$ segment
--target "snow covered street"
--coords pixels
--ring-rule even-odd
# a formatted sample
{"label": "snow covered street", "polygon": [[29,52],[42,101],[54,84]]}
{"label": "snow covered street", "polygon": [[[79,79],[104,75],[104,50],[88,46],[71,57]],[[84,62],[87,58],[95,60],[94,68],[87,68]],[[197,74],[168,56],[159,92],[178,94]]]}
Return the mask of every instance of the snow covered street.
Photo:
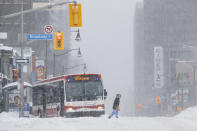
{"label": "snow covered street", "polygon": [[18,114],[14,113],[5,113],[5,112],[0,114],[0,131],[64,131],[100,131],[196,131],[197,129],[197,123],[196,125],[197,117],[197,107],[192,107],[194,108],[190,108],[185,111],[174,117],[151,117],[153,118],[147,117],[121,117],[118,119],[115,118],[109,119],[105,116],[97,118],[90,117],[74,118],[22,118],[18,118]]}

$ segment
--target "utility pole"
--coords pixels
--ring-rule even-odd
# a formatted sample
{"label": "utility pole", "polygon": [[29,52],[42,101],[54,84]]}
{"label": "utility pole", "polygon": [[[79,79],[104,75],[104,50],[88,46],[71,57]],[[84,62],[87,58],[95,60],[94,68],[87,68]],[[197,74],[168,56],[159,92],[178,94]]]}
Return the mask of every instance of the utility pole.
{"label": "utility pole", "polygon": [[[20,105],[21,103],[20,108],[19,117],[24,117],[24,111],[23,113],[24,103],[24,87],[23,72],[23,64],[19,64],[20,73],[20,77],[19,81],[20,85]],[[21,13],[22,11],[21,16],[21,57],[23,60],[24,54],[24,21],[23,10],[24,0],[22,0],[21,3]]]}
{"label": "utility pole", "polygon": [[55,61],[56,63],[55,57],[56,59],[56,54],[54,52],[53,57],[53,77],[56,75],[55,70],[56,67],[54,66],[56,66]]}
{"label": "utility pole", "polygon": [[47,79],[48,70],[47,72],[48,68],[47,70],[48,66],[47,68],[48,58],[48,52],[47,51],[48,47],[48,43],[46,39],[46,44],[45,57],[45,79]]}

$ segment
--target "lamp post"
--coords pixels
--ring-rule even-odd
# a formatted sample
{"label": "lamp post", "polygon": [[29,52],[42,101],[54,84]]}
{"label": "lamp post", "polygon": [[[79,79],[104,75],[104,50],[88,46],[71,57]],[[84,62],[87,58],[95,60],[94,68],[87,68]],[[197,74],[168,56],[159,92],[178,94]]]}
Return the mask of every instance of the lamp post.
{"label": "lamp post", "polygon": [[69,32],[77,32],[74,34],[76,34],[74,38],[72,39],[75,39],[78,43],[81,39],[80,32],[79,28],[76,30],[72,30]]}
{"label": "lamp post", "polygon": [[56,56],[61,56],[67,54],[72,51],[74,50],[78,50],[78,57],[81,57],[81,53],[80,48],[76,48],[78,49],[71,49],[61,54],[55,54],[54,52],[53,57],[53,76],[57,75],[56,74],[55,72],[57,71],[55,70],[56,68]]}
{"label": "lamp post", "polygon": [[77,34],[75,40],[78,41],[80,41],[81,40],[79,28],[78,27]]}
{"label": "lamp post", "polygon": [[[19,64],[20,76],[19,82],[20,84],[19,83],[20,87],[20,99],[21,97],[20,102],[21,105],[20,106],[19,117],[24,117],[23,106],[24,108],[24,86],[23,71],[23,64]],[[21,45],[20,43],[21,47],[21,58],[25,57],[24,56],[24,15],[23,17],[24,13],[23,9],[24,4],[24,0],[22,0],[21,5]]]}

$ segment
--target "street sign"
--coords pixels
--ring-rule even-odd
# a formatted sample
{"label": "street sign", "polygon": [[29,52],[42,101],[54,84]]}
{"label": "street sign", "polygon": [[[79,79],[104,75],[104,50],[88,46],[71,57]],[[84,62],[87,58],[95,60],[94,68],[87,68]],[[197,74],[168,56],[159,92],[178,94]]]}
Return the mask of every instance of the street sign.
{"label": "street sign", "polygon": [[164,75],[163,60],[164,56],[163,55],[163,48],[161,46],[157,46],[155,47],[154,48],[154,87],[157,88],[162,88],[164,84],[163,73]]}
{"label": "street sign", "polygon": [[52,40],[53,38],[53,34],[28,34],[28,40]]}
{"label": "street sign", "polygon": [[16,59],[16,63],[19,64],[23,64],[27,63],[28,64],[29,63],[29,59]]}
{"label": "street sign", "polygon": [[51,34],[53,32],[53,28],[52,25],[46,25],[45,24],[44,29],[45,34]]}

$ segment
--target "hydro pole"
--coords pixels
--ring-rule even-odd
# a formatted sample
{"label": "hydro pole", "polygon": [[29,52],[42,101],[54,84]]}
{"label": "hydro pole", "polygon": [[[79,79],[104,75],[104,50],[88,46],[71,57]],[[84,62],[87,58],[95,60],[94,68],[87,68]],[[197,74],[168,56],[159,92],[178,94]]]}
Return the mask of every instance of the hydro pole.
{"label": "hydro pole", "polygon": [[[24,117],[24,111],[23,113],[24,103],[24,86],[23,71],[23,64],[19,64],[20,77],[19,81],[20,85],[20,97],[21,95],[20,100],[20,104],[21,104],[20,106],[19,117]],[[23,8],[23,6],[24,0],[22,0],[21,7],[21,58],[25,57],[24,56],[24,26],[23,28],[24,23]]]}

